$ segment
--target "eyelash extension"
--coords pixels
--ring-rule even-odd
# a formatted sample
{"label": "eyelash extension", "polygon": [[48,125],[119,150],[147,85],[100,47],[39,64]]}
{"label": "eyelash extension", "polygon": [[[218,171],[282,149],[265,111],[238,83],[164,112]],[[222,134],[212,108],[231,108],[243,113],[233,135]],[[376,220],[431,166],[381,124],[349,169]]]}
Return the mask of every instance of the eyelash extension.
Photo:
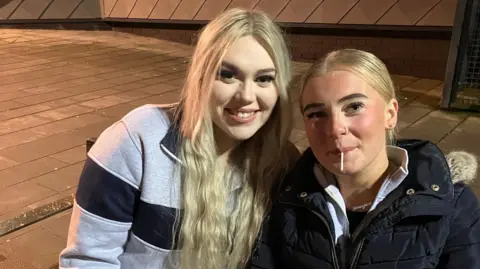
{"label": "eyelash extension", "polygon": [[359,108],[363,108],[365,106],[364,103],[360,102],[354,102],[350,104],[345,108],[347,109],[351,109],[357,107],[357,109]]}
{"label": "eyelash extension", "polygon": [[269,75],[263,75],[258,77],[257,76],[256,81],[258,81],[262,80],[263,83],[267,82],[271,82],[275,80],[275,78],[273,76]]}
{"label": "eyelash extension", "polygon": [[305,116],[308,116],[306,117],[310,119],[316,116],[319,117],[321,113],[322,112],[320,112],[316,111],[318,112],[313,112],[309,113]]}
{"label": "eyelash extension", "polygon": [[[352,109],[355,107],[362,108],[365,106],[364,103],[360,102],[355,102],[348,104],[344,110],[342,110],[348,113],[349,112],[348,110]],[[306,114],[306,117],[310,119],[316,117],[320,117],[326,114],[324,113],[326,112],[319,111],[315,111],[317,112],[313,112]]]}
{"label": "eyelash extension", "polygon": [[235,76],[235,73],[229,70],[220,70],[217,75],[218,77],[222,78],[227,77],[231,77]]}

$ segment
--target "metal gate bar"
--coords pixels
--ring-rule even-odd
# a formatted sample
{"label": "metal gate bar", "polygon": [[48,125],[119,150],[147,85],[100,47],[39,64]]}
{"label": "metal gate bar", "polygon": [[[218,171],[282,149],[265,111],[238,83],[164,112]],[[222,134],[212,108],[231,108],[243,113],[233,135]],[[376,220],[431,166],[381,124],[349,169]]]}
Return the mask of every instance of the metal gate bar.
{"label": "metal gate bar", "polygon": [[445,77],[442,102],[440,107],[447,108],[480,108],[480,6],[478,0],[458,0],[457,7],[450,47]]}

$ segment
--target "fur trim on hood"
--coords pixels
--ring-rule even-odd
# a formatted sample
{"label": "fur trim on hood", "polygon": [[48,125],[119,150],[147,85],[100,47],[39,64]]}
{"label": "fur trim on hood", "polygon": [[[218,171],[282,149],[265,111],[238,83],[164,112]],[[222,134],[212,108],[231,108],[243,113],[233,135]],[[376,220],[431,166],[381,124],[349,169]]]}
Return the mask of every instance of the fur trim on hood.
{"label": "fur trim on hood", "polygon": [[477,170],[478,162],[476,156],[472,154],[465,151],[453,151],[446,155],[446,159],[448,164],[450,168],[451,176],[453,183],[459,183],[461,182],[468,185],[474,182],[476,178],[477,174]]}

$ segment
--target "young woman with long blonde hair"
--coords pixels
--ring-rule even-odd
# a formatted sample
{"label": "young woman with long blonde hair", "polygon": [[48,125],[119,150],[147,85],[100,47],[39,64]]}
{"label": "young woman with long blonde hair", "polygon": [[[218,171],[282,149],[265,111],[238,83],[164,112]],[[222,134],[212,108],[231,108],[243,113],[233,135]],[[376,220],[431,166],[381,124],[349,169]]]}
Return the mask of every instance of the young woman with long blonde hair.
{"label": "young woman with long blonde hair", "polygon": [[289,169],[298,152],[288,140],[291,128],[290,96],[287,90],[291,77],[289,54],[281,29],[264,13],[231,8],[209,22],[200,35],[188,70],[179,105],[170,106],[146,105],[134,110],[103,132],[89,152],[80,181],[71,220],[67,246],[60,255],[60,268],[178,268],[187,269],[242,268],[247,263],[265,213],[270,207],[271,194]]}

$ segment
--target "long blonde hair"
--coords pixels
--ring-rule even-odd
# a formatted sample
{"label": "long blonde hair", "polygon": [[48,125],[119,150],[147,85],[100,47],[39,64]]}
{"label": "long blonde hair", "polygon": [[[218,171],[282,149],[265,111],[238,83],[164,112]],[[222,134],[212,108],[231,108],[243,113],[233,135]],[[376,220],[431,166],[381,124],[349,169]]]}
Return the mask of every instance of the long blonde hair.
{"label": "long blonde hair", "polygon": [[[345,70],[354,73],[365,81],[374,89],[378,92],[387,103],[396,98],[395,87],[387,68],[383,62],[377,57],[375,55],[365,51],[353,49],[343,49],[341,50],[332,51],[312,64],[303,76],[301,82],[301,97],[303,94],[304,88],[310,79],[314,77],[323,76],[333,71],[340,70]],[[396,133],[394,128],[386,130],[386,144],[394,144]],[[300,101],[301,110],[303,106]]]}
{"label": "long blonde hair", "polygon": [[[225,11],[207,24],[200,34],[187,74],[181,97],[182,102],[180,128],[182,139],[179,156],[183,164],[181,173],[182,187],[183,214],[179,222],[179,267],[184,269],[191,268],[205,269],[224,268],[242,268],[247,263],[262,223],[263,218],[270,205],[272,189],[286,173],[288,169],[288,157],[286,153],[286,146],[292,124],[289,94],[287,90],[291,78],[290,59],[282,31],[266,14],[236,8]],[[228,49],[235,41],[244,36],[252,36],[265,48],[274,62],[276,70],[275,84],[278,90],[279,98],[269,119],[252,138],[242,142],[232,153],[228,163],[219,164],[211,117],[208,108],[211,89],[215,76]],[[237,197],[233,203],[233,213],[228,213],[229,209],[227,202],[232,185],[235,178],[242,184]]]}

